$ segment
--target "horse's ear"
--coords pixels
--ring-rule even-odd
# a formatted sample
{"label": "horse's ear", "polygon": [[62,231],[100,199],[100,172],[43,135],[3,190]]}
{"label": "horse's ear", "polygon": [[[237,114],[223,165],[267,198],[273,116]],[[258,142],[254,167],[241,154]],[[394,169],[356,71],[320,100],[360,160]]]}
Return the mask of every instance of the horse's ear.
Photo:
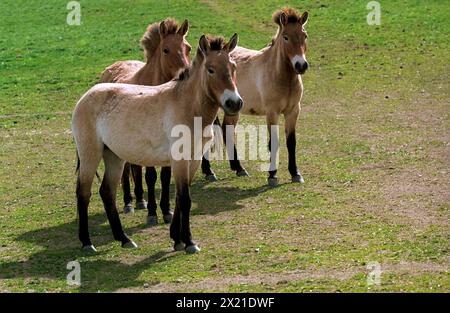
{"label": "horse's ear", "polygon": [[187,19],[186,18],[180,27],[177,33],[182,36],[184,36],[188,33],[189,27],[189,23]]}
{"label": "horse's ear", "polygon": [[238,36],[236,32],[230,39],[228,43],[224,46],[224,50],[228,51],[228,53],[232,52],[234,50],[238,43]]}
{"label": "horse's ear", "polygon": [[165,26],[165,21],[161,21],[160,25],[159,26],[159,32],[161,37],[165,37],[167,35],[168,31],[166,24]]}
{"label": "horse's ear", "polygon": [[309,13],[306,11],[305,11],[300,18],[300,20],[299,21],[302,26],[306,24],[308,20]]}
{"label": "horse's ear", "polygon": [[287,15],[283,12],[282,11],[279,17],[279,20],[280,26],[284,26],[287,25],[288,21],[288,19]]}
{"label": "horse's ear", "polygon": [[202,35],[199,41],[199,50],[204,54],[202,55],[206,55],[209,49],[210,48],[209,43],[205,35]]}

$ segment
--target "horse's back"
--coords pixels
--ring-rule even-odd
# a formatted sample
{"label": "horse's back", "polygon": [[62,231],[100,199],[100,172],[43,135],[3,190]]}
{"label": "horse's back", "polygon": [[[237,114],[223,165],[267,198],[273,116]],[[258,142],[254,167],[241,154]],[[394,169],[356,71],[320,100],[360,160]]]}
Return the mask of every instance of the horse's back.
{"label": "horse's back", "polygon": [[116,62],[108,67],[102,72],[101,77],[101,83],[123,83],[130,82],[135,73],[139,71],[145,64],[144,62],[131,60],[129,61],[120,61]]}

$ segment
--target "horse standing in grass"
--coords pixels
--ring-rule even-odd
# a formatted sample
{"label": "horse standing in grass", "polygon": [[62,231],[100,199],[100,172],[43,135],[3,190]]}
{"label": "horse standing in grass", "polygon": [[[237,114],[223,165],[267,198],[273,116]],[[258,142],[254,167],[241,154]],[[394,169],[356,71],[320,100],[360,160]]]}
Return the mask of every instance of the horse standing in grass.
{"label": "horse standing in grass", "polygon": [[[303,91],[303,87],[300,74],[304,74],[308,67],[308,63],[305,58],[307,34],[304,27],[308,20],[308,12],[304,12],[301,16],[295,9],[286,8],[273,13],[273,20],[278,26],[278,32],[269,46],[259,51],[238,47],[232,52],[232,58],[237,62],[237,69],[238,87],[246,104],[241,113],[252,115],[265,115],[270,135],[272,125],[278,125],[279,116],[283,113],[285,120],[285,130],[289,161],[288,168],[292,178],[292,182],[298,182],[303,183],[303,178],[297,167],[296,160],[296,134],[295,130],[300,110],[300,102]],[[278,149],[278,133],[269,140],[269,149],[271,153],[271,162],[268,181],[269,185],[274,186],[278,183],[277,173],[276,156]],[[229,155],[231,169],[235,171],[238,176],[248,176],[247,172],[242,166],[237,156],[236,148],[234,146],[234,156]],[[226,125],[236,126],[239,116],[230,116],[225,114],[222,126],[223,139],[226,143]],[[213,181],[217,179],[210,167],[210,162],[204,158],[202,165],[202,170],[208,180]]]}
{"label": "horse standing in grass", "polygon": [[[191,48],[185,39],[189,28],[187,19],[179,26],[175,20],[168,18],[161,22],[149,25],[141,40],[141,44],[144,48],[147,61],[145,63],[138,61],[119,61],[105,69],[101,77],[101,82],[125,83],[141,85],[156,86],[167,82],[175,77],[182,70],[188,67],[190,63],[189,55]],[[122,179],[122,185],[124,196],[124,213],[133,212],[132,199],[129,176],[132,172],[135,185],[136,209],[148,209],[147,224],[154,225],[158,222],[156,210],[155,187],[157,176],[156,169],[152,167],[146,167],[145,179],[148,187],[148,205],[144,199],[144,195],[142,179],[142,166],[126,163]],[[161,194],[160,205],[165,223],[170,223],[172,216],[170,209],[170,199],[169,190],[171,175],[171,167],[161,167]],[[130,127],[133,122],[130,120]]]}
{"label": "horse standing in grass", "polygon": [[[115,240],[121,241],[122,247],[132,248],[137,246],[123,231],[116,205],[116,190],[120,180],[125,162],[146,166],[171,166],[174,174],[176,189],[176,205],[170,228],[170,235],[174,242],[175,251],[185,249],[187,253],[194,253],[200,250],[192,240],[190,228],[190,215],[191,201],[189,187],[200,162],[206,143],[201,136],[194,135],[194,117],[201,117],[203,129],[213,123],[220,107],[230,116],[236,115],[243,106],[243,102],[236,88],[236,64],[230,58],[229,54],[237,45],[236,33],[227,44],[221,37],[201,37],[196,57],[191,67],[183,72],[178,79],[162,85],[152,87],[138,85],[105,83],[94,86],[77,103],[72,116],[72,132],[76,143],[78,159],[78,173],[76,194],[79,220],[79,237],[84,250],[96,251],[91,242],[88,230],[88,208],[93,180],[102,157],[105,164],[105,172],[100,189],[100,193]],[[175,126],[182,126],[190,130],[189,150],[183,146],[183,152],[190,151],[187,158],[175,158],[171,146],[179,140],[171,135]],[[194,154],[200,148],[199,156]],[[213,135],[210,128],[209,137]]]}

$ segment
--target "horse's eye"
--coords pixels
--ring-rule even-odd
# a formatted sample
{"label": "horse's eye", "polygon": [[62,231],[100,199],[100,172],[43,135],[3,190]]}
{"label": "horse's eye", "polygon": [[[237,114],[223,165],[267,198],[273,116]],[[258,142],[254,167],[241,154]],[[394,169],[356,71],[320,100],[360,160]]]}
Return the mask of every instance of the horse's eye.
{"label": "horse's eye", "polygon": [[216,72],[211,68],[208,68],[208,73],[212,75],[213,74]]}
{"label": "horse's eye", "polygon": [[287,36],[283,36],[283,39],[287,42],[288,41],[288,37]]}
{"label": "horse's eye", "polygon": [[166,54],[170,53],[169,52],[169,51],[166,47],[164,50],[163,48],[163,53]]}

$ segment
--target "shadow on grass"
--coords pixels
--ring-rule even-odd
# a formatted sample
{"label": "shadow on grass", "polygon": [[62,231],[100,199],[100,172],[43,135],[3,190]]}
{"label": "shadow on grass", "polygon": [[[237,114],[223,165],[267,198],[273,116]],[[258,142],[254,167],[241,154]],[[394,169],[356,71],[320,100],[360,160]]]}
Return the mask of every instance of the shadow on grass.
{"label": "shadow on grass", "polygon": [[[142,286],[143,282],[139,280],[140,273],[149,270],[156,264],[181,255],[170,250],[160,251],[132,264],[128,264],[119,260],[106,260],[105,255],[108,251],[101,251],[95,254],[88,254],[80,250],[80,244],[77,238],[78,230],[78,221],[74,221],[56,226],[34,230],[20,235],[15,239],[26,249],[35,249],[39,251],[29,256],[26,260],[9,262],[5,259],[0,262],[0,279],[11,279],[24,278],[25,288],[42,291],[41,282],[50,280],[65,281],[66,277],[70,270],[66,269],[67,263],[81,258],[82,277],[82,286],[77,290],[87,292],[110,291],[125,288]],[[235,210],[244,207],[237,202],[243,199],[255,196],[268,189],[266,186],[249,189],[241,189],[232,187],[212,186],[206,183],[196,181],[192,187],[192,198],[198,206],[192,211],[192,215],[213,215],[223,211]],[[113,241],[110,227],[104,212],[89,216],[90,231],[91,237],[96,247],[109,244]],[[135,233],[144,229],[146,225],[142,224],[125,230],[131,237]],[[47,287],[52,286],[61,287],[61,283],[51,282],[43,284]],[[123,249],[122,255],[126,255],[127,251]],[[127,218],[122,215],[122,219]]]}

